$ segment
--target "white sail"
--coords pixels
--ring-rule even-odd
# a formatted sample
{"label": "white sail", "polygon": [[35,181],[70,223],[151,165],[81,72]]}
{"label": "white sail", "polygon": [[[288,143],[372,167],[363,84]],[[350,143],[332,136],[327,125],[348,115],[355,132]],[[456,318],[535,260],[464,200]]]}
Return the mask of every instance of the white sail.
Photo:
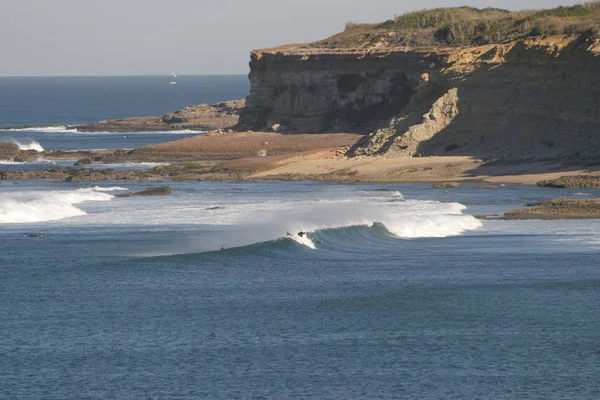
{"label": "white sail", "polygon": [[175,78],[178,76],[176,75],[174,70],[172,70],[172,76]]}

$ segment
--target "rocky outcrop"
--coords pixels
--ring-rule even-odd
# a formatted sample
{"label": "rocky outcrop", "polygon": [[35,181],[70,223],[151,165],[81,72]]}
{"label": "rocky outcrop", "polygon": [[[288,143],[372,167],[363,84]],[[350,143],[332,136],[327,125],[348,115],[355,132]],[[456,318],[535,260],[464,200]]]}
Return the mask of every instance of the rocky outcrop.
{"label": "rocky outcrop", "polygon": [[239,111],[245,106],[245,100],[233,100],[231,101],[223,102],[210,105],[204,104],[189,106],[177,111],[168,113],[162,116],[128,118],[113,120],[108,120],[91,123],[84,125],[68,127],[84,132],[96,132],[100,131],[115,132],[163,131],[180,130],[210,130],[223,129],[237,125],[239,118]]}
{"label": "rocky outcrop", "polygon": [[572,175],[570,176],[562,176],[556,179],[540,181],[536,184],[541,187],[560,188],[600,188],[600,175]]}
{"label": "rocky outcrop", "polygon": [[596,128],[600,125],[600,38],[590,33],[580,35],[532,37],[502,43],[456,48],[335,49],[296,47],[254,51],[251,56],[251,91],[240,117],[240,126],[249,129],[263,129],[278,124],[280,130],[290,132],[357,132],[370,134],[350,149],[348,156],[372,155],[428,156],[433,155],[467,155],[497,162],[561,160],[576,164],[600,164],[600,137]]}
{"label": "rocky outcrop", "polygon": [[33,161],[38,159],[44,155],[43,153],[36,150],[21,150],[12,142],[0,142],[0,161],[19,162]]}
{"label": "rocky outcrop", "polygon": [[250,75],[251,90],[246,102],[246,108],[240,113],[240,127],[244,129],[266,130],[277,124],[279,130],[286,132],[353,132],[368,133],[397,113],[409,103],[414,94],[415,87],[421,80],[422,72],[431,68],[440,68],[443,64],[438,54],[421,51],[399,51],[388,53],[371,53],[364,51],[324,51],[312,50],[291,50],[255,51],[251,54]]}
{"label": "rocky outcrop", "polygon": [[163,186],[161,187],[151,187],[138,192],[128,192],[116,195],[115,197],[121,197],[144,196],[168,195],[172,194],[172,187]]}
{"label": "rocky outcrop", "polygon": [[451,181],[448,181],[444,182],[438,182],[433,184],[431,188],[438,189],[456,188],[460,187],[460,182]]}
{"label": "rocky outcrop", "polygon": [[581,219],[600,218],[600,199],[578,199],[564,198],[525,204],[528,208],[506,212],[501,219],[510,220],[543,219]]}

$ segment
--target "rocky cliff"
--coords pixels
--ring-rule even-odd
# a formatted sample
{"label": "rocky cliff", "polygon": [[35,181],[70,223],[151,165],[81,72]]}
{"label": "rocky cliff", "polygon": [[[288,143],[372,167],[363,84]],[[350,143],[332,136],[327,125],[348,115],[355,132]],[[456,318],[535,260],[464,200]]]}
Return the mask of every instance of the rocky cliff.
{"label": "rocky cliff", "polygon": [[443,62],[438,54],[419,51],[401,51],[389,53],[371,53],[360,51],[337,51],[299,50],[254,51],[251,55],[250,72],[251,91],[246,103],[246,109],[241,113],[240,123],[243,128],[258,130],[279,124],[281,130],[292,132],[359,132],[366,133],[377,127],[377,123],[386,121],[409,103],[414,94],[415,87],[424,71],[442,67]]}
{"label": "rocky cliff", "polygon": [[358,132],[368,134],[349,151],[350,156],[396,154],[410,156],[445,155],[469,155],[494,160],[521,160],[567,159],[577,162],[600,162],[600,38],[593,29],[577,31],[574,27],[571,33],[555,35],[526,35],[497,43],[488,43],[480,37],[470,46],[398,47],[380,38],[397,38],[397,33],[379,34],[376,42],[370,41],[366,47],[352,35],[354,48],[338,48],[331,42],[252,51],[250,66],[251,91],[240,117],[240,126],[245,129],[273,129],[291,132]]}

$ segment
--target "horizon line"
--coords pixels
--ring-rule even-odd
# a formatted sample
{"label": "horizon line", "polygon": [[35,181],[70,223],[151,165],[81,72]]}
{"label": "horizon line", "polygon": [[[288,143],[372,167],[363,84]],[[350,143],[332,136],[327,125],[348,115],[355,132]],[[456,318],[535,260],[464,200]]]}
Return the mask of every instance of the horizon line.
{"label": "horizon line", "polygon": [[[83,77],[171,77],[172,80],[171,74],[71,74],[73,75],[65,74],[56,74],[54,75],[0,75],[0,78],[60,78]],[[194,76],[247,76],[248,73],[213,74],[209,73],[205,74],[179,74],[178,72],[177,77]]]}

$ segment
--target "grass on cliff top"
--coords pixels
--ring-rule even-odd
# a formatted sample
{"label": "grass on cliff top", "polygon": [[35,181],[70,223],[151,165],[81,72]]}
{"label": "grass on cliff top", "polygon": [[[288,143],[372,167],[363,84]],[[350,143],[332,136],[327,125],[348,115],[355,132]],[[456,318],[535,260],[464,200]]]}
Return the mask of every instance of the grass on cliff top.
{"label": "grass on cliff top", "polygon": [[367,24],[347,23],[345,31],[322,41],[313,43],[306,47],[329,48],[394,47],[401,46],[417,47],[477,45],[495,43],[531,36],[554,35],[570,35],[588,33],[597,35],[600,31],[600,1],[578,5],[542,10],[509,11],[495,8],[478,9],[471,7],[443,8],[410,12],[378,24]]}

